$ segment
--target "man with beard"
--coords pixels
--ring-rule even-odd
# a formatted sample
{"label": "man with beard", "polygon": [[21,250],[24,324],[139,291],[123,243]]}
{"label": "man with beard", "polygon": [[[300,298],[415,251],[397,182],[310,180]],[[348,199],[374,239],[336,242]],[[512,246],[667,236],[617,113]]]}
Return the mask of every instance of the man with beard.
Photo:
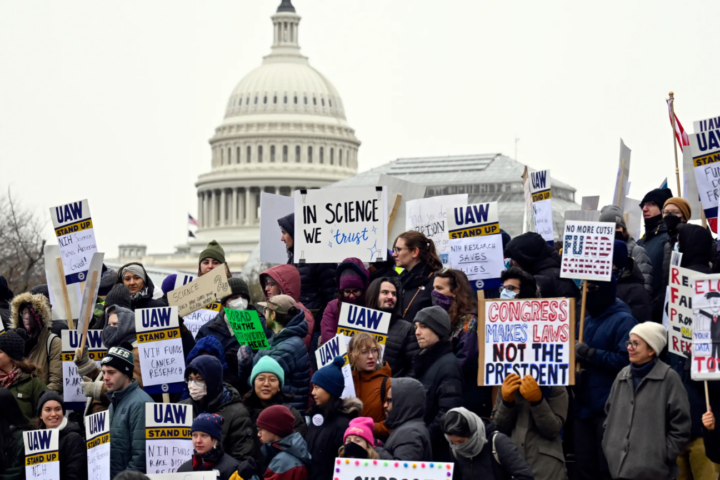
{"label": "man with beard", "polygon": [[391,313],[392,315],[386,343],[384,350],[383,358],[390,366],[393,378],[412,376],[412,362],[419,349],[413,325],[409,322],[401,318],[399,310],[398,292],[400,292],[399,281],[397,277],[381,277],[372,281],[366,293],[366,306],[375,309]]}
{"label": "man with beard", "polygon": [[588,281],[586,307],[588,314],[584,321],[583,342],[576,343],[576,360],[580,362],[582,370],[576,374],[574,413],[575,453],[579,479],[610,479],[609,469],[602,450],[603,426],[606,416],[604,408],[617,374],[630,363],[626,344],[631,329],[637,324],[628,305],[616,298],[617,280],[613,275],[610,282],[596,281]]}

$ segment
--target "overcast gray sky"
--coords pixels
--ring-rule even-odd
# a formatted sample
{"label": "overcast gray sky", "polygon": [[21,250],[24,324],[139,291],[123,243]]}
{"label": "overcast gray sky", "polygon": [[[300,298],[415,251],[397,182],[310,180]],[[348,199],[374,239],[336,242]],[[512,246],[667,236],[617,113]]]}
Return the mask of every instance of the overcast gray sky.
{"label": "overcast gray sky", "polygon": [[[680,3],[667,0],[582,2],[573,1],[389,0],[293,0],[301,19],[300,40],[303,53],[341,92],[349,122],[362,142],[359,169],[366,170],[400,157],[500,152],[514,156],[514,138],[519,137],[518,160],[536,169],[550,168],[553,176],[578,188],[577,201],[584,195],[602,195],[601,204],[610,202],[617,167],[620,137],[632,150],[631,195],[637,199],[667,176],[675,186],[671,130],[665,103],[669,89],[676,91],[676,112],[689,132],[693,121],[720,115],[720,97],[717,93],[717,19],[720,15],[720,2],[710,0]],[[11,188],[17,198],[49,219],[49,207],[88,197],[100,250],[115,258],[118,243],[146,243],[152,253],[169,252],[186,240],[186,212],[196,215],[196,176],[210,170],[209,138],[223,118],[226,102],[235,85],[271,51],[271,17],[280,0],[126,0],[122,2],[0,0],[0,189]]]}

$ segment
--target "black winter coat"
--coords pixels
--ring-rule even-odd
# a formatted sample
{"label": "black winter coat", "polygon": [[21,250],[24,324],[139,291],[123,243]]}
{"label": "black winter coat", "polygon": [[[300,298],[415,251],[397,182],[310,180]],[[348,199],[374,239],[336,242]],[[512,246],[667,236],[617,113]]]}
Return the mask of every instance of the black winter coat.
{"label": "black winter coat", "polygon": [[400,315],[406,320],[412,323],[417,313],[422,309],[433,305],[431,293],[433,290],[433,286],[435,274],[423,261],[415,266],[412,270],[404,270],[399,278],[402,285],[402,302],[400,311]]}
{"label": "black winter coat", "polygon": [[[300,302],[313,313],[314,319],[322,319],[324,310],[328,303],[336,297],[337,289],[335,280],[336,274],[336,264],[332,263],[314,264],[309,264],[304,263],[295,265],[300,274],[301,280],[301,287]],[[320,330],[320,321],[315,321],[315,332]]]}
{"label": "black winter coat", "polygon": [[619,280],[618,278],[616,296],[626,303],[630,307],[633,317],[640,323],[652,320],[652,314],[651,299],[650,295],[645,287],[645,280],[639,268],[633,261],[633,259],[629,259],[628,267]]}
{"label": "black winter coat", "polygon": [[556,298],[560,297],[573,298],[579,298],[580,292],[574,282],[570,279],[564,278],[560,278],[561,268],[561,259],[558,253],[548,245],[549,251],[547,257],[535,264],[529,272],[533,275],[540,289],[543,298]]}
{"label": "black winter coat", "polygon": [[[218,479],[223,480],[229,480],[235,472],[240,472],[242,478],[251,478],[248,476],[243,476],[252,473],[257,474],[254,460],[250,459],[241,462],[228,454],[223,452],[217,462],[212,466],[212,470],[217,470],[219,473]],[[192,458],[180,466],[177,471],[178,473],[189,472],[193,472],[193,461]],[[197,471],[208,471],[204,467]]]}
{"label": "black winter coat", "polygon": [[401,377],[413,376],[412,369],[412,363],[413,359],[419,352],[419,348],[413,325],[409,322],[393,315],[388,332],[387,340],[384,351],[384,360],[389,364],[394,378]]}
{"label": "black winter coat", "polygon": [[12,328],[12,324],[10,310],[10,303],[6,300],[0,299],[0,320],[2,321],[5,331],[6,331]]}
{"label": "black winter coat", "polygon": [[656,227],[649,230],[646,228],[645,234],[641,239],[637,241],[637,244],[645,248],[647,254],[652,264],[653,272],[653,311],[654,321],[659,322],[662,320],[662,304],[659,298],[663,297],[665,293],[664,286],[668,280],[663,275],[664,245],[668,242],[669,238],[667,227],[661,221]]}
{"label": "black winter coat", "polygon": [[88,480],[87,463],[87,450],[84,436],[84,432],[78,424],[74,422],[68,421],[66,427],[60,431],[59,438],[60,472],[60,479],[65,480]]}
{"label": "black winter coat", "polygon": [[440,424],[443,417],[451,409],[463,406],[464,376],[460,365],[452,349],[452,344],[448,341],[442,341],[422,351],[414,359],[413,364],[416,377],[422,384],[426,393],[426,405],[424,418],[432,439],[432,450],[435,461],[451,461],[448,444],[443,434]]}
{"label": "black winter coat", "polygon": [[350,420],[359,416],[362,410],[362,402],[358,399],[353,397],[344,400],[342,409],[329,416],[324,414],[322,407],[314,407],[309,414],[310,419],[306,441],[312,460],[309,467],[308,480],[325,480],[333,478],[334,460],[338,455],[338,450],[344,443],[344,435],[349,425]]}

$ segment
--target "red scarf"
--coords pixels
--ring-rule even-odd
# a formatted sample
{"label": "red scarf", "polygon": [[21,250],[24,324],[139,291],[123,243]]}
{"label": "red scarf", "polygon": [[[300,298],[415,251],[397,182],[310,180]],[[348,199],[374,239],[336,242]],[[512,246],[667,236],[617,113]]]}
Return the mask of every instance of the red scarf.
{"label": "red scarf", "polygon": [[16,365],[10,373],[6,373],[0,370],[0,387],[7,388],[15,382],[22,372]]}

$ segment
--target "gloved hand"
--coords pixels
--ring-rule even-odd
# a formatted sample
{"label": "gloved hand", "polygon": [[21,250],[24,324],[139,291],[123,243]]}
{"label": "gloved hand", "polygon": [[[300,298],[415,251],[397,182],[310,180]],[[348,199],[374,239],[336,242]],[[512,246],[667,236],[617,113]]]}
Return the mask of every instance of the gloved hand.
{"label": "gloved hand", "polygon": [[576,360],[582,362],[586,362],[595,354],[596,350],[595,348],[591,348],[586,344],[581,342],[577,342],[575,348]]}
{"label": "gloved hand", "polygon": [[75,355],[73,360],[75,364],[79,366],[80,365],[84,363],[86,359],[89,359],[88,354],[88,348],[87,343],[81,353],[81,349],[79,347],[75,349]]}
{"label": "gloved hand", "polygon": [[576,371],[575,374],[575,382],[574,387],[577,388],[582,388],[583,385],[586,377],[586,370],[584,369],[579,370],[581,371]]}
{"label": "gloved hand", "polygon": [[518,375],[513,373],[507,376],[504,381],[501,388],[501,393],[502,397],[506,402],[510,403],[514,402],[516,391],[520,388],[521,384],[521,380]]}
{"label": "gloved hand", "polygon": [[251,347],[247,345],[241,345],[237,352],[237,359],[240,364],[244,365],[248,365],[252,362],[253,358],[253,353]]}
{"label": "gloved hand", "polygon": [[78,373],[81,377],[88,376],[94,376],[92,375],[97,369],[97,365],[94,361],[89,358],[88,353],[88,346],[86,345],[81,354],[80,348],[75,349],[75,355],[73,361],[78,369]]}
{"label": "gloved hand", "polygon": [[[226,362],[229,366],[232,365],[237,365],[238,361],[238,349],[233,348],[231,349],[225,350],[225,358]],[[232,370],[236,370],[236,367],[235,369]]]}
{"label": "gloved hand", "polygon": [[104,394],[105,385],[104,382],[96,382],[88,377],[84,376],[83,380],[80,384],[84,395],[95,400],[100,400]]}
{"label": "gloved hand", "polygon": [[519,389],[522,396],[529,402],[533,403],[538,402],[542,400],[542,393],[540,388],[535,379],[531,375],[527,375],[523,378]]}

